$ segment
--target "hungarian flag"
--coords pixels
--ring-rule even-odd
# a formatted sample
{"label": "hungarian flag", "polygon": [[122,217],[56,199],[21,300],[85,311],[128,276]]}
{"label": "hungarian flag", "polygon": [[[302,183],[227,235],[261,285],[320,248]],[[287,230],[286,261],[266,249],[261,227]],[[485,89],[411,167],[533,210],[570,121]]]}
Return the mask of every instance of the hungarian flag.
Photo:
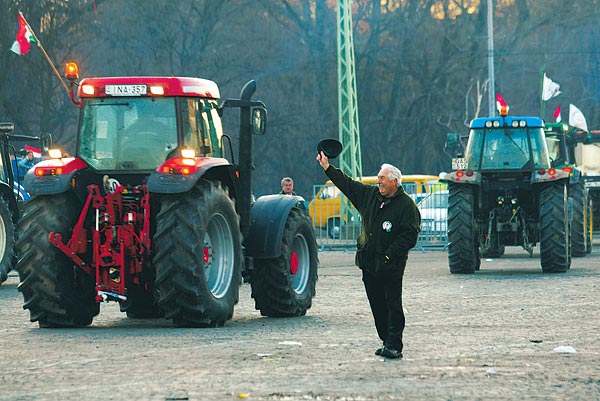
{"label": "hungarian flag", "polygon": [[554,117],[556,122],[558,123],[561,122],[561,109],[560,105],[558,106],[557,106],[553,114],[553,118]]}
{"label": "hungarian flag", "polygon": [[506,113],[508,112],[509,108],[509,107],[503,97],[498,93],[496,93],[496,100],[497,110],[500,111],[504,108],[505,108]]}
{"label": "hungarian flag", "polygon": [[25,144],[24,149],[28,152],[32,152],[35,158],[39,158],[42,156],[41,151],[40,149],[32,146],[26,145]]}
{"label": "hungarian flag", "polygon": [[24,55],[29,52],[31,48],[31,44],[35,44],[37,43],[33,34],[30,30],[26,22],[21,13],[19,13],[18,18],[19,28],[16,37],[16,39],[12,46],[10,50],[19,55]]}

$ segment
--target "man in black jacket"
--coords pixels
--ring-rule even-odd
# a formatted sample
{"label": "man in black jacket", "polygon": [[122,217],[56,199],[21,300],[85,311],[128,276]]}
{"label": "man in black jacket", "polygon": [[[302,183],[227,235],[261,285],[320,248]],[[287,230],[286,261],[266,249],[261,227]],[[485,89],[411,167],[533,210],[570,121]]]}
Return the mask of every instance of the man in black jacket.
{"label": "man in black jacket", "polygon": [[356,264],[362,270],[363,280],[378,334],[383,343],[383,347],[376,350],[375,354],[394,359],[402,358],[403,343],[402,336],[405,325],[405,318],[402,305],[402,281],[409,250],[416,245],[421,221],[419,210],[412,198],[405,193],[401,184],[402,176],[400,170],[390,164],[383,164],[378,174],[377,187],[364,184],[349,177],[340,170],[329,164],[328,157],[321,151],[317,159],[328,177],[348,198],[362,216],[362,231],[357,243]]}

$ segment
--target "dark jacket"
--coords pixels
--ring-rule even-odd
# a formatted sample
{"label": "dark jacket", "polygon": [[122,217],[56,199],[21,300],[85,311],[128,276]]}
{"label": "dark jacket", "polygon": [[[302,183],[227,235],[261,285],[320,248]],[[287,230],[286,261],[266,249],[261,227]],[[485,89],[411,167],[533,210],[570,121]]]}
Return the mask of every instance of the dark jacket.
{"label": "dark jacket", "polygon": [[420,229],[421,219],[419,210],[412,198],[405,192],[401,185],[392,197],[383,197],[377,188],[354,180],[338,169],[330,165],[325,172],[332,181],[348,198],[361,215],[362,219],[362,232],[357,241],[357,247],[356,264],[361,268],[377,274],[403,274],[409,250],[416,245]]}

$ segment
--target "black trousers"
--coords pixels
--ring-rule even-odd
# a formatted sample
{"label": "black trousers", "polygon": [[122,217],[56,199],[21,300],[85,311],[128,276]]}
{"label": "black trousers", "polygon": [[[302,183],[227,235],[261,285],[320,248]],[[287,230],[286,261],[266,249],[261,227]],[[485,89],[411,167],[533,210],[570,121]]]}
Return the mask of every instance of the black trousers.
{"label": "black trousers", "polygon": [[386,346],[402,351],[403,347],[402,336],[405,325],[405,317],[402,304],[402,290],[403,272],[392,276],[377,276],[363,269],[363,281],[374,319],[377,331],[380,338]]}

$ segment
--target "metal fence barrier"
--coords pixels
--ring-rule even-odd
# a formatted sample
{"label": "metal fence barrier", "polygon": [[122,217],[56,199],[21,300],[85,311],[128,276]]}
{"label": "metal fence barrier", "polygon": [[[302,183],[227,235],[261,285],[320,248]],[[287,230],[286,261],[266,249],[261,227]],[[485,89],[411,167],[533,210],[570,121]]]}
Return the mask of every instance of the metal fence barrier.
{"label": "metal fence barrier", "polygon": [[[361,235],[361,226],[360,215],[356,212],[343,194],[335,186],[315,185],[313,189],[313,196],[308,206],[309,212],[320,250],[347,250],[356,248],[356,239]],[[447,215],[448,193],[445,184],[428,184],[424,192],[418,193],[414,184],[403,184],[404,189],[417,203],[421,212],[422,223],[416,248],[421,250],[432,249],[446,250],[447,246]]]}

